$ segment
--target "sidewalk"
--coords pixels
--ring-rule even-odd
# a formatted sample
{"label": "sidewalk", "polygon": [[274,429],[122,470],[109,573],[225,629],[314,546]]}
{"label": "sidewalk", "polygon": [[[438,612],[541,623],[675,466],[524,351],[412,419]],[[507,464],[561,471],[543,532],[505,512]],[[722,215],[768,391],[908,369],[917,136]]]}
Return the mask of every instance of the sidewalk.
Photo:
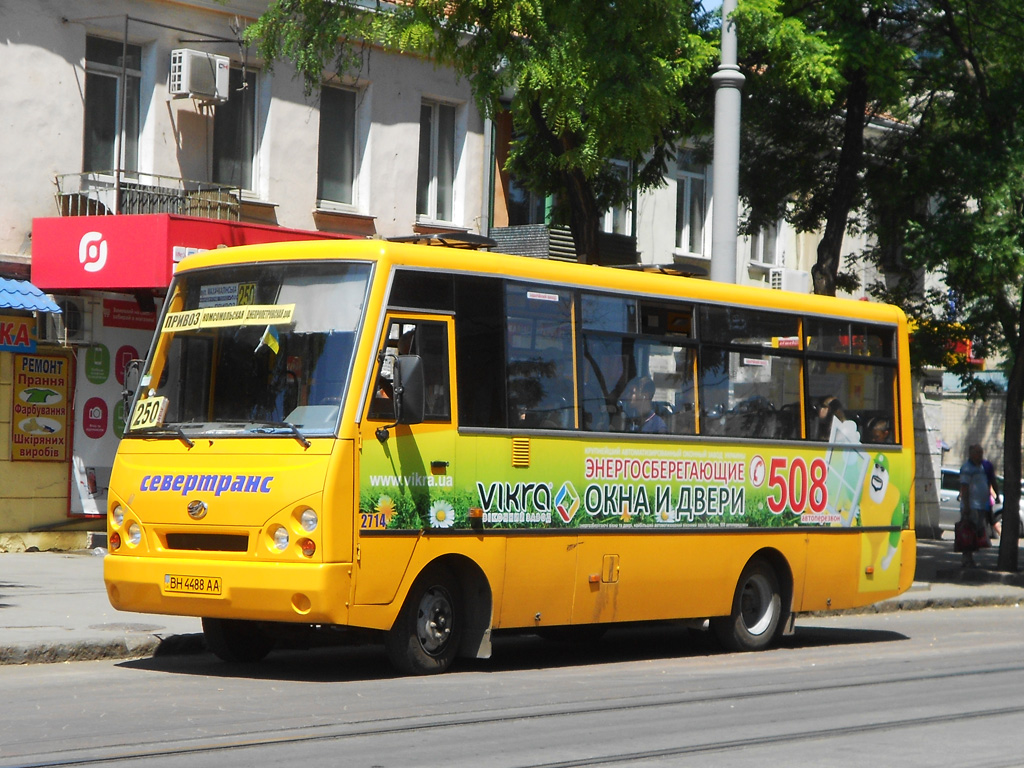
{"label": "sidewalk", "polygon": [[[205,651],[199,618],[127,613],[118,612],[108,603],[102,578],[103,550],[68,553],[44,552],[0,553],[0,664],[24,664],[107,658],[133,658],[172,654],[197,653]],[[1024,605],[1024,572],[1009,574],[996,572],[997,547],[977,553],[978,569],[960,569],[960,556],[952,551],[951,534],[947,532],[943,540],[919,540],[916,581],[911,589],[902,595],[861,610],[879,612],[988,605]],[[1019,561],[1024,568],[1024,551]]]}
{"label": "sidewalk", "polygon": [[160,653],[204,650],[199,618],[128,613],[116,611],[108,601],[103,580],[103,549],[93,551],[0,553],[0,664],[25,664],[108,658],[133,658],[153,656]]}

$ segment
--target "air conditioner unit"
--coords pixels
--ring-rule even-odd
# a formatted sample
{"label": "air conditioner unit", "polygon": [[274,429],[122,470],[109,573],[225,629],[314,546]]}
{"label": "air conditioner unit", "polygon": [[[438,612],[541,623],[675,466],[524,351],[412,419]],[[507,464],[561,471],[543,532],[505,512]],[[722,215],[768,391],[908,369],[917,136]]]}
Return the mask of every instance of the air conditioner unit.
{"label": "air conditioner unit", "polygon": [[772,289],[789,291],[801,293],[811,293],[811,275],[807,271],[784,268],[772,268],[769,272],[769,284]]}
{"label": "air conditioner unit", "polygon": [[78,296],[53,296],[51,297],[61,310],[61,314],[51,313],[41,313],[37,333],[37,340],[58,344],[89,344],[92,340],[92,306],[86,298]]}
{"label": "air conditioner unit", "polygon": [[226,57],[190,49],[174,49],[171,54],[169,93],[173,98],[193,98],[209,101],[223,102],[229,99],[229,86],[230,60]]}

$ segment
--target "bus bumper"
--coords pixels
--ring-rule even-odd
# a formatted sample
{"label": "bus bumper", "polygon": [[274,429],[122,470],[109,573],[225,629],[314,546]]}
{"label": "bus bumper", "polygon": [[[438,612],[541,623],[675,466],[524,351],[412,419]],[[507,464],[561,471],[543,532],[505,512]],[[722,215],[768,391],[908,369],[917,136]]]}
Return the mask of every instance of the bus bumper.
{"label": "bus bumper", "polygon": [[283,563],[206,561],[109,555],[104,558],[104,577],[108,598],[115,609],[130,612],[318,624],[346,624],[348,620],[352,573],[352,564]]}

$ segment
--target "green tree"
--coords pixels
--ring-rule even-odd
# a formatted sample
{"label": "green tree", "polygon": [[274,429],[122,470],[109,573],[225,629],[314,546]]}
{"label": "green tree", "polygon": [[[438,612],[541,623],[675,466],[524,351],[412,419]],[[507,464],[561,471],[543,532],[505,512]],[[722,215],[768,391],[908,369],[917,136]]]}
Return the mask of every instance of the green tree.
{"label": "green tree", "polygon": [[[373,44],[423,54],[470,80],[479,110],[486,116],[496,116],[504,96],[511,91],[511,117],[517,137],[510,149],[508,168],[527,189],[558,199],[556,213],[569,223],[580,261],[597,262],[599,222],[604,211],[631,198],[632,191],[660,184],[677,141],[697,130],[707,83],[717,50],[708,30],[709,19],[697,0],[422,0],[406,5],[377,4],[372,9],[359,0],[277,0],[246,33],[267,60],[291,59],[303,77],[308,91],[318,88],[327,67],[346,73],[358,68]],[[609,168],[612,160],[630,161],[636,172],[626,179]]]}
{"label": "green tree", "polygon": [[[1001,570],[1017,570],[1018,558],[1022,416],[1024,400],[1024,130],[1024,11],[1016,0],[933,0],[922,20],[918,43],[918,69],[907,95],[908,103],[919,105],[901,156],[877,182],[872,206],[877,218],[889,221],[874,257],[902,275],[879,294],[902,302],[917,321],[922,335],[936,342],[919,350],[931,353],[929,362],[949,361],[949,341],[969,335],[979,356],[1004,357],[1007,382],[1004,442],[1004,510],[998,562]],[[977,394],[985,395],[961,356],[952,366]],[[942,276],[945,289],[920,293],[921,273]]]}
{"label": "green tree", "polygon": [[865,206],[865,171],[891,152],[886,146],[893,138],[890,132],[868,132],[869,123],[878,117],[905,114],[904,94],[917,18],[911,3],[895,0],[830,0],[821,3],[798,0],[740,0],[737,11],[740,65],[746,76],[742,126],[740,190],[749,210],[744,229],[750,234],[783,218],[799,232],[823,232],[812,273],[815,294],[835,295],[837,287],[852,288],[839,272],[844,234],[866,225],[858,216]]}
{"label": "green tree", "polygon": [[1004,358],[1008,382],[1005,419],[1004,522],[999,555],[999,568],[1016,571],[1019,530],[1022,412],[1024,400],[1024,118],[1024,11],[1016,0],[888,0],[809,2],[782,0],[741,0],[738,14],[743,65],[748,73],[741,186],[750,207],[748,232],[784,216],[800,231],[825,231],[814,270],[815,292],[834,293],[843,230],[860,229],[873,237],[874,246],[864,254],[879,266],[884,278],[871,289],[876,296],[902,305],[915,320],[914,363],[939,365],[960,374],[972,395],[987,394],[965,357],[949,351],[968,336],[977,355]]}

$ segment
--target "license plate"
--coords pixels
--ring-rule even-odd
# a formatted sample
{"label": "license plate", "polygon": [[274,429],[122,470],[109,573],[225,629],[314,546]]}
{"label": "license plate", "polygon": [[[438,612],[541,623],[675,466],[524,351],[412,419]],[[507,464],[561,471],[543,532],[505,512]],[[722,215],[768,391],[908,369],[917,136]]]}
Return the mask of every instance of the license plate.
{"label": "license plate", "polygon": [[217,596],[222,595],[222,578],[216,577],[175,575],[167,574],[164,581],[164,591],[169,593],[210,595]]}

